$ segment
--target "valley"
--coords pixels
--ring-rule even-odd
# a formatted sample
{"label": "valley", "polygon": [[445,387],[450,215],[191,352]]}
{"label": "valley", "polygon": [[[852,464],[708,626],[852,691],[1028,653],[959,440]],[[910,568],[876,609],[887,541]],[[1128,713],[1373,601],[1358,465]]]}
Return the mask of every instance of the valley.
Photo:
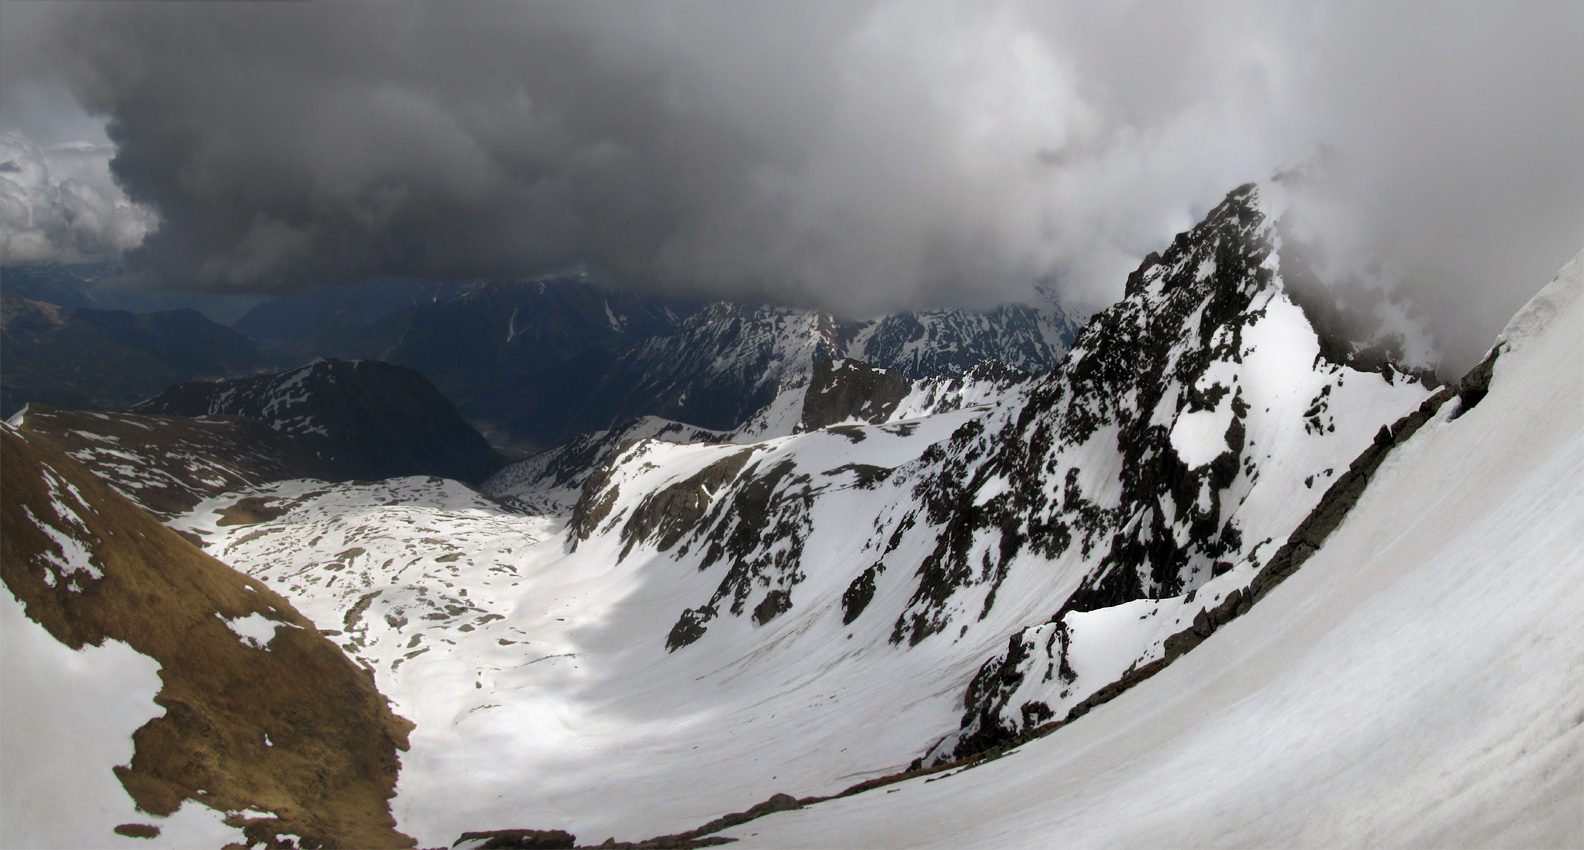
{"label": "valley", "polygon": [[[1570,812],[1584,769],[1575,659],[1578,564],[1584,563],[1584,400],[1570,371],[1580,363],[1578,257],[1519,314],[1482,365],[1450,387],[1318,327],[1285,281],[1314,271],[1281,248],[1288,187],[1278,180],[1240,187],[1129,277],[1124,297],[1069,338],[1038,337],[1072,350],[1047,369],[1028,361],[935,364],[916,347],[877,347],[885,321],[849,336],[823,318],[707,308],[617,358],[624,396],[645,411],[508,466],[420,372],[383,363],[319,360],[278,374],[175,387],[123,414],[24,408],[5,425],[8,457],[34,454],[83,478],[190,560],[282,600],[273,610],[334,650],[388,709],[392,783],[358,810],[418,846],[470,846],[463,833],[565,829],[585,845],[674,835],[772,800],[810,803],[718,830],[743,846],[889,846],[1189,844],[1566,843],[1583,837]],[[40,582],[69,603],[125,557],[126,535],[69,519],[105,509],[10,495],[38,473],[7,467],[6,582]],[[255,791],[243,764],[222,769],[245,789],[213,800],[214,783],[183,798],[217,812],[200,828],[138,802],[168,843],[226,834],[244,843],[348,843],[307,799]],[[208,633],[205,652],[274,654],[279,633]],[[949,333],[916,332],[942,350],[972,350]],[[106,820],[106,846],[147,846]],[[289,725],[308,722],[291,691],[279,709]],[[885,787],[814,803],[881,778]],[[139,648],[136,624],[111,636]],[[7,705],[8,730],[33,723]],[[842,358],[883,349],[889,363]],[[303,691],[346,686],[308,677]]]}

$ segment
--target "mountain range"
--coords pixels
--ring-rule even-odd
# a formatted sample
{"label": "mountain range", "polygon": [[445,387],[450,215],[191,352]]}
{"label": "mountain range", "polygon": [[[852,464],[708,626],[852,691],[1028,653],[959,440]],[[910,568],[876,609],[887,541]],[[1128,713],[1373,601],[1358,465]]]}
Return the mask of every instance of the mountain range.
{"label": "mountain range", "polygon": [[[5,549],[7,655],[41,683],[69,646],[92,672],[6,706],[8,730],[76,723],[111,730],[63,758],[56,786],[84,789],[72,833],[111,842],[375,846],[700,846],[728,839],[750,846],[1576,844],[1584,840],[1584,681],[1575,676],[1584,559],[1584,389],[1579,382],[1582,254],[1516,316],[1479,367],[1444,387],[1387,341],[1343,339],[1316,300],[1317,264],[1283,233],[1291,186],[1279,179],[1242,186],[1129,276],[1122,299],[1077,328],[1057,307],[909,314],[856,323],[811,311],[732,304],[682,305],[603,291],[576,280],[471,285],[373,319],[339,309],[287,332],[300,341],[331,325],[383,341],[382,362],[322,360],[279,373],[174,387],[125,413],[64,412],[32,404],[5,424]],[[7,839],[60,843],[59,812],[7,788]],[[508,465],[464,418],[549,449]],[[126,680],[116,701],[94,689],[110,669]]]}
{"label": "mountain range", "polygon": [[[847,320],[817,311],[727,302],[698,302],[601,288],[576,275],[525,282],[439,282],[386,278],[256,303],[226,328],[187,308],[138,314],[103,310],[87,305],[128,303],[132,296],[103,282],[114,279],[114,266],[88,266],[4,271],[4,395],[0,415],[9,416],[30,400],[56,407],[125,410],[174,384],[284,371],[315,359],[379,360],[416,369],[499,449],[518,457],[642,416],[656,415],[711,429],[734,429],[783,390],[804,385],[824,359],[854,357],[917,377],[959,373],[988,358],[1031,373],[1054,367],[1077,329],[1076,320],[1042,289],[1031,304],[1013,304],[985,312],[950,310],[890,314],[873,320]],[[140,303],[162,305],[158,295],[147,294]],[[185,295],[169,295],[171,305],[193,300]]]}

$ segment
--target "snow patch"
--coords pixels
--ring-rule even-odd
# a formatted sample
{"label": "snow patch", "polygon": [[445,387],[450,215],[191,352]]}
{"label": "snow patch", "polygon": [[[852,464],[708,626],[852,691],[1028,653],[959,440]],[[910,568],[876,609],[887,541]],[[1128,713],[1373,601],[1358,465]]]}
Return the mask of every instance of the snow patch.
{"label": "snow patch", "polygon": [[[21,604],[6,590],[0,588],[0,645],[4,645],[4,688],[0,690],[0,841],[4,847],[49,847],[144,848],[220,846],[247,842],[241,831],[223,824],[224,814],[191,802],[167,819],[139,811],[111,769],[131,762],[134,751],[132,732],[165,712],[153,702],[162,685],[158,662],[113,639],[75,652],[54,639],[42,626],[28,618]],[[161,834],[153,841],[117,835],[113,828],[126,822],[158,825]]]}
{"label": "snow patch", "polygon": [[1211,410],[1184,413],[1179,416],[1170,433],[1171,444],[1178,457],[1191,469],[1197,469],[1209,463],[1228,450],[1226,435],[1234,415],[1228,403],[1223,404]]}
{"label": "snow patch", "polygon": [[272,620],[256,612],[243,617],[228,619],[217,615],[227,627],[247,644],[257,649],[266,650],[280,627],[299,628],[293,624]]}
{"label": "snow patch", "polygon": [[[32,523],[54,543],[56,552],[45,550],[40,553],[53,568],[53,577],[64,579],[80,572],[95,580],[103,577],[102,571],[93,563],[90,549],[77,539],[59,530],[54,526],[37,518],[27,506],[21,506],[22,510]],[[54,581],[50,580],[49,584],[54,587]]]}

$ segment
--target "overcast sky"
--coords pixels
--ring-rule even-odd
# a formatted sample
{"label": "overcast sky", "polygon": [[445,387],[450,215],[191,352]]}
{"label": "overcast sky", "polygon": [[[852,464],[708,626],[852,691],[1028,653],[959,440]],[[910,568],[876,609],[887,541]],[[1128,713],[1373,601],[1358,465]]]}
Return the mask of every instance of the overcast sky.
{"label": "overcast sky", "polygon": [[1038,280],[1053,280],[1073,304],[1092,309],[1118,296],[1126,273],[1236,186],[1310,157],[1322,142],[1342,151],[1372,222],[1408,273],[1433,288],[1446,334],[1487,344],[1504,319],[1584,243],[1584,3],[1458,3],[722,2],[568,3],[0,3],[0,160],[0,225],[8,263],[130,250],[128,265],[213,290],[282,290],[379,273],[455,276],[536,274],[583,260],[631,285],[822,306],[849,313],[1018,298]]}

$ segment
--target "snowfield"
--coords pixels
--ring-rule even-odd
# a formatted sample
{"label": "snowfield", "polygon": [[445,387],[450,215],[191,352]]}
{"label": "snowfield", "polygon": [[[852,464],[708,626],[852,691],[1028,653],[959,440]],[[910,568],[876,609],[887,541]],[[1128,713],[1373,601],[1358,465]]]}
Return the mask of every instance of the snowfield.
{"label": "snowfield", "polygon": [[1067,727],[988,764],[760,819],[724,832],[748,847],[1175,846],[1584,846],[1584,526],[1584,405],[1580,254],[1507,327],[1488,397],[1454,420],[1456,401],[1389,457],[1357,506],[1314,558],[1251,610],[1161,673]]}
{"label": "snowfield", "polygon": [[[568,829],[583,840],[630,840],[692,828],[726,811],[743,810],[777,793],[832,793],[861,780],[899,770],[957,725],[961,692],[975,669],[1017,626],[1044,611],[1037,597],[1006,606],[973,639],[904,649],[886,644],[889,623],[877,619],[847,627],[827,606],[799,607],[762,628],[735,616],[716,621],[711,643],[668,654],[665,642],[679,611],[708,596],[720,577],[643,545],[623,558],[617,534],[596,537],[568,553],[566,517],[513,514],[453,480],[409,478],[362,485],[287,482],[207,500],[171,526],[202,538],[207,552],[271,585],[369,667],[398,714],[416,722],[393,804],[400,828],[425,846],[448,845],[463,831],[524,827]],[[755,446],[768,466],[784,456],[819,471],[840,467],[852,457],[891,464],[907,461],[978,411],[956,411],[903,428],[865,425],[863,441],[821,430]],[[826,476],[831,488],[813,521],[829,543],[804,553],[811,563],[858,560],[869,529],[846,521],[869,503],[899,496],[852,488],[848,477]],[[740,445],[645,443],[641,477],[684,478]],[[836,568],[811,573],[803,592],[838,600],[850,573]],[[250,497],[275,519],[247,525],[221,525],[224,509]],[[632,500],[663,482],[635,481]]]}

